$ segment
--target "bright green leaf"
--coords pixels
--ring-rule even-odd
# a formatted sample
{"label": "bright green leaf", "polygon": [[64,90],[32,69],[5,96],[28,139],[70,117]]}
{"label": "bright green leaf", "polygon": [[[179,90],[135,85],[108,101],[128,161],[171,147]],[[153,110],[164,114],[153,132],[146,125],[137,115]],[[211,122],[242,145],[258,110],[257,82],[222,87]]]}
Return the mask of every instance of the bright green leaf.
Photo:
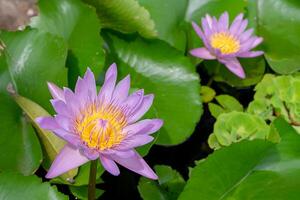
{"label": "bright green leaf", "polygon": [[12,81],[11,77],[6,64],[5,54],[0,55],[0,122],[0,151],[2,152],[0,155],[0,171],[7,170],[12,170],[17,171],[25,175],[29,175],[34,173],[39,167],[42,160],[42,151],[37,137],[36,136],[33,128],[26,117],[18,106],[8,94],[7,87]]}
{"label": "bright green leaf", "polygon": [[200,100],[199,89],[200,83],[199,78],[193,66],[186,57],[182,56],[180,52],[161,41],[155,40],[150,41],[141,39],[138,37],[133,37],[129,40],[125,40],[111,34],[108,37],[110,49],[115,54],[118,59],[118,67],[121,78],[130,73],[133,87],[138,88],[144,88],[146,93],[153,93],[155,97],[152,108],[156,114],[154,117],[158,117],[164,120],[164,124],[161,129],[157,144],[168,145],[174,145],[183,142],[191,135],[202,112],[202,108]]}
{"label": "bright green leaf", "polygon": [[43,183],[42,180],[35,176],[23,176],[14,172],[0,172],[0,199],[3,200],[36,200],[40,199],[47,200],[68,200],[67,196],[63,195],[62,193],[58,192],[55,186],[51,186],[48,182]]}
{"label": "bright green leaf", "polygon": [[296,71],[300,69],[300,64],[299,66],[300,58],[299,54],[300,44],[300,2],[296,0],[257,0],[249,5],[256,7],[249,10],[257,13],[251,15],[255,16],[257,24],[257,28],[259,35],[264,38],[263,46],[265,51],[265,56],[272,69],[278,73],[285,74],[291,73]]}
{"label": "bright green leaf", "polygon": [[67,75],[65,65],[67,50],[66,44],[62,38],[43,32],[36,30],[28,30],[21,32],[16,32],[2,33],[1,38],[5,43],[7,47],[6,50],[7,55],[6,60],[10,74],[12,78],[12,82],[19,94],[20,94],[36,102],[47,110],[48,112],[53,110],[49,102],[50,94],[48,91],[46,81],[52,81],[59,85],[66,85]]}
{"label": "bright green leaf", "polygon": [[219,105],[212,103],[210,103],[208,104],[210,112],[211,112],[212,116],[214,116],[216,119],[220,114],[225,113],[227,113],[233,111],[243,111],[243,107],[234,97],[227,95],[219,95],[215,97],[216,101],[220,104]]}
{"label": "bright green leaf", "polygon": [[201,86],[201,93],[202,101],[205,103],[207,103],[213,100],[216,94],[216,92],[214,91],[215,90],[207,86]]}
{"label": "bright green leaf", "polygon": [[45,0],[38,0],[40,12],[38,16],[32,19],[31,26],[40,30],[45,31],[58,36],[63,37],[68,45],[69,52],[68,53],[68,60],[67,65],[69,69],[69,77],[73,87],[79,75],[83,75],[85,72],[87,67],[90,67],[97,76],[102,71],[104,60],[104,53],[102,47],[103,41],[99,34],[100,30],[100,24],[95,10],[78,0],[55,0],[51,1]]}
{"label": "bright green leaf", "polygon": [[151,37],[155,37],[157,34],[154,22],[151,18],[149,13],[144,7],[139,4],[137,0],[83,0],[86,2],[96,7],[97,12],[100,19],[101,25],[106,28],[110,28],[125,33],[130,33],[137,32],[143,36],[147,38]]}
{"label": "bright green leaf", "polygon": [[[155,23],[155,28],[157,31],[158,38],[168,42],[170,44],[180,50],[184,51],[186,47],[186,34],[184,29],[185,27],[184,21],[184,17],[187,5],[187,0],[163,0],[165,1],[157,0],[138,0],[140,4],[144,7],[150,12],[151,18]],[[172,9],[172,12],[169,10]]]}

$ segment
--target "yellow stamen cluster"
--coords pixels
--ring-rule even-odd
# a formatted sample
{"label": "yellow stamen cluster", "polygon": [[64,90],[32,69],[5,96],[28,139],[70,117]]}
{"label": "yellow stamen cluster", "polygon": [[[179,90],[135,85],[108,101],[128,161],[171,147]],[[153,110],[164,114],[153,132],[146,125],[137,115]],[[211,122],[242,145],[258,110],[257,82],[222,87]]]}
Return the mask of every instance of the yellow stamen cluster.
{"label": "yellow stamen cluster", "polygon": [[240,48],[240,44],[239,40],[234,37],[234,36],[227,32],[221,32],[213,34],[210,38],[210,42],[212,47],[220,50],[222,54],[230,54],[238,52]]}
{"label": "yellow stamen cluster", "polygon": [[76,120],[76,131],[89,148],[91,148],[99,150],[103,150],[111,148],[116,145],[120,144],[124,138],[124,134],[122,134],[122,129],[127,125],[126,117],[122,111],[118,108],[112,105],[104,107],[98,106],[93,104],[84,110],[83,110],[80,115]]}

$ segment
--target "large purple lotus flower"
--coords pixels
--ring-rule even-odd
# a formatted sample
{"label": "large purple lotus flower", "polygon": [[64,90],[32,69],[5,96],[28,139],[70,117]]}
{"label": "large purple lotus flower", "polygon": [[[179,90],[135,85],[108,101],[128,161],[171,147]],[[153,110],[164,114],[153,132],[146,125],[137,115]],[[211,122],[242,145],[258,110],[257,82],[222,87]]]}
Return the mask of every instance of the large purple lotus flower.
{"label": "large purple lotus flower", "polygon": [[162,119],[146,119],[138,121],[148,110],[152,104],[154,96],[152,94],[144,95],[144,90],[139,90],[128,96],[130,85],[130,79],[129,75],[122,80],[116,85],[117,73],[117,67],[113,63],[106,72],[104,83],[98,95],[97,93],[94,74],[88,69],[83,78],[78,79],[74,92],[67,88],[61,89],[52,83],[48,83],[49,89],[53,97],[51,102],[57,114],[53,117],[40,117],[35,120],[42,128],[52,131],[58,136],[68,142],[67,143],[53,162],[46,176],[48,178],[53,178],[60,175],[89,161],[94,160],[99,158],[104,168],[113,175],[119,175],[120,172],[117,163],[135,172],[151,179],[157,179],[157,175],[152,170],[134,148],[151,142],[154,138],[149,135],[160,129],[163,123]]}
{"label": "large purple lotus flower", "polygon": [[229,28],[229,17],[227,12],[224,12],[218,20],[214,17],[208,15],[204,18],[202,18],[202,26],[203,32],[201,29],[196,23],[192,23],[194,29],[198,35],[203,41],[205,47],[193,49],[190,52],[193,56],[209,60],[216,59],[223,64],[232,72],[236,75],[241,78],[245,78],[245,73],[238,60],[237,57],[245,58],[252,57],[260,56],[265,52],[261,51],[251,51],[251,49],[256,47],[257,45],[261,43],[263,39],[260,37],[252,36],[253,29],[249,29],[245,31],[248,24],[248,19],[243,20],[243,14],[238,15],[234,20]]}

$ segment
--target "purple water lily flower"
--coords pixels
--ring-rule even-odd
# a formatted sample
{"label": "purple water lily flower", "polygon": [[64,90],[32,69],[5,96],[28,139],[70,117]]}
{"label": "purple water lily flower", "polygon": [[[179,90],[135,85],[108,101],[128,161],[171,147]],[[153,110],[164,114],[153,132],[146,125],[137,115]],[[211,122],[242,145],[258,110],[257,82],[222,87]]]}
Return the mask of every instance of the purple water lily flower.
{"label": "purple water lily flower", "polygon": [[133,148],[144,145],[152,141],[153,137],[149,135],[160,129],[163,123],[162,119],[146,119],[138,121],[148,110],[151,106],[155,95],[151,94],[145,95],[143,90],[139,90],[129,95],[130,81],[129,75],[127,76],[116,85],[117,73],[117,69],[116,64],[112,64],[106,72],[104,83],[98,95],[97,93],[94,74],[88,68],[83,78],[78,78],[74,93],[68,88],[61,89],[52,83],[48,83],[49,89],[53,97],[51,102],[57,114],[52,117],[40,117],[35,120],[42,128],[52,131],[58,136],[68,142],[67,143],[53,162],[46,176],[48,178],[53,178],[58,176],[91,160],[94,160],[99,158],[104,168],[113,175],[119,175],[120,172],[117,163],[139,174],[152,179],[157,179],[157,176],[138,153]]}
{"label": "purple water lily flower", "polygon": [[238,57],[244,58],[255,57],[262,55],[265,52],[261,51],[250,51],[261,43],[263,39],[260,37],[252,36],[253,29],[246,30],[248,23],[247,19],[243,20],[243,14],[239,14],[234,20],[229,28],[229,17],[227,12],[224,12],[218,20],[214,17],[208,15],[204,18],[202,18],[202,26],[203,32],[201,29],[196,23],[192,23],[194,30],[203,41],[205,47],[193,49],[190,52],[193,56],[208,60],[217,59],[221,63],[225,65],[230,71],[236,75],[241,78],[245,78],[245,73],[237,58]]}

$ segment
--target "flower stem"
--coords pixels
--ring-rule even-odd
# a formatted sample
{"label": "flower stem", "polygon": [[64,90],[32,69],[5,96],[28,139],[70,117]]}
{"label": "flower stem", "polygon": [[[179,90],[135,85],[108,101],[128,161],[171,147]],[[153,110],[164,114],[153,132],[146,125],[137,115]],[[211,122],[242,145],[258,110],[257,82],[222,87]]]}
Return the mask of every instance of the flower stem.
{"label": "flower stem", "polygon": [[91,161],[90,170],[89,178],[88,191],[88,200],[95,200],[95,194],[96,184],[96,180],[97,164],[98,160],[96,159],[97,160],[93,160]]}

